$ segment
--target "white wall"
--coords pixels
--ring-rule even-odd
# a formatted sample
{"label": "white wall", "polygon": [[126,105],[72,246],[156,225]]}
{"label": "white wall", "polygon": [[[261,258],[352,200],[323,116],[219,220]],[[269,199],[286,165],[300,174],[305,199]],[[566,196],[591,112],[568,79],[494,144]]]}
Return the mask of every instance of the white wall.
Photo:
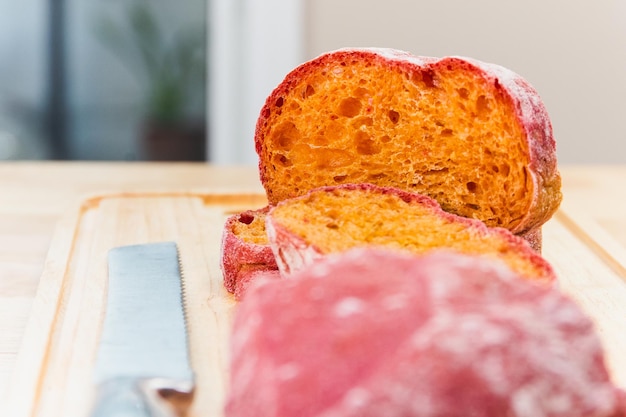
{"label": "white wall", "polygon": [[293,67],[326,51],[348,46],[379,46],[399,48],[416,54],[433,56],[464,55],[506,66],[526,78],[540,93],[551,115],[560,163],[626,163],[626,131],[623,121],[626,115],[626,0],[428,0],[210,0],[209,24],[210,33],[209,113],[210,155],[213,163],[257,163],[252,143],[254,124],[265,98]]}
{"label": "white wall", "polygon": [[228,165],[237,164],[256,164],[258,159],[254,149],[254,131],[259,112],[266,98],[289,71],[304,60],[303,0],[209,0],[208,17],[209,32],[208,99],[208,156],[211,163]]}
{"label": "white wall", "polygon": [[556,138],[559,163],[626,163],[626,17],[626,0],[519,0],[515,2],[503,0],[383,0],[307,0],[306,58],[311,58],[322,52],[346,46],[382,46],[403,49],[415,54],[432,56],[463,55],[506,66],[526,78],[540,93],[550,113]]}
{"label": "white wall", "polygon": [[44,145],[41,133],[41,117],[44,111],[45,86],[46,76],[45,70],[46,54],[46,26],[47,12],[46,3],[42,0],[25,0],[18,2],[4,3],[0,9],[0,72],[0,160],[9,159],[39,159],[47,156],[48,150]]}

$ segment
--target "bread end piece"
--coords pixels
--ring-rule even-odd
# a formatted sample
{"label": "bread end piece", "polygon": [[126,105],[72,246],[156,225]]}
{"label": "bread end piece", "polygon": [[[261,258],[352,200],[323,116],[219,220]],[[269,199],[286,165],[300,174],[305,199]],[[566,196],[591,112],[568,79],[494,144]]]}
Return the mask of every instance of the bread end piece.
{"label": "bread end piece", "polygon": [[229,217],[225,223],[222,236],[220,265],[224,278],[224,286],[230,293],[234,294],[236,299],[240,300],[253,279],[261,275],[266,276],[278,276],[278,267],[265,233],[265,217],[270,207],[257,210],[247,210]]}

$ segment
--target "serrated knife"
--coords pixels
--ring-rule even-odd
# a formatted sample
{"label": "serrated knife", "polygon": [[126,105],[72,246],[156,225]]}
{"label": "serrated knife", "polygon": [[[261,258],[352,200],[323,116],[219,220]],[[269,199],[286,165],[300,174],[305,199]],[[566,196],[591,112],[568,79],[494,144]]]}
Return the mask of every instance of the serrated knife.
{"label": "serrated knife", "polygon": [[178,250],[175,242],[161,242],[112,248],[108,254],[108,292],[104,322],[94,370],[94,381],[98,390],[91,416],[96,417],[133,417],[137,416],[164,417],[184,415],[192,399],[194,388],[194,374],[190,364],[183,296],[183,285]]}

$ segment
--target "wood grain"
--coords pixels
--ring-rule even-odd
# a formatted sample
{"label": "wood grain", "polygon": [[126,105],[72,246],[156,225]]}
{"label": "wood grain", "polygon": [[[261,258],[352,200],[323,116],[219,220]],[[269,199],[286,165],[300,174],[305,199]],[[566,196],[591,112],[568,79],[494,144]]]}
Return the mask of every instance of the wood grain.
{"label": "wood grain", "polygon": [[95,197],[87,200],[61,222],[52,245],[16,366],[14,377],[9,386],[9,415],[17,417],[36,416],[40,417],[85,416],[92,400],[91,372],[105,310],[106,290],[106,258],[109,248],[129,244],[172,240],[178,242],[184,274],[192,364],[197,373],[197,390],[191,416],[220,416],[225,392],[229,329],[234,300],[223,288],[219,260],[219,248],[224,221],[230,213],[263,206],[265,199],[262,195],[221,195],[147,193]]}
{"label": "wood grain", "polygon": [[0,161],[0,416],[8,415],[3,410],[8,388],[12,380],[18,354],[20,350],[48,253],[52,246],[57,224],[68,212],[76,209],[76,205],[90,196],[111,193],[147,192],[156,193],[168,190],[183,193],[218,194],[229,193],[258,194],[263,192],[258,176],[258,170],[253,166],[216,166],[204,163],[170,162],[166,163],[150,162]]}
{"label": "wood grain", "polygon": [[[101,258],[110,245],[139,242],[143,239],[179,238],[186,277],[194,281],[194,295],[188,302],[193,329],[192,356],[198,371],[199,394],[193,410],[194,416],[219,416],[224,392],[228,351],[223,348],[228,338],[228,321],[216,317],[229,315],[234,302],[222,289],[217,263],[220,228],[227,214],[264,205],[255,169],[226,169],[197,164],[164,164],[21,163],[0,165],[0,363],[0,398],[4,387],[8,388],[7,401],[0,401],[0,416],[80,416],[89,403],[89,375],[101,322],[106,288]],[[595,321],[607,352],[607,361],[617,383],[626,388],[625,294],[626,278],[626,218],[623,213],[626,200],[626,167],[571,167],[563,170],[565,199],[561,211],[544,226],[544,256],[555,266],[562,289],[576,300]],[[71,203],[81,196],[102,190],[113,191],[85,199],[77,207]]]}
{"label": "wood grain", "polygon": [[[549,222],[544,227],[544,256],[554,267],[557,275],[559,288],[577,302],[581,307],[593,320],[606,352],[607,365],[616,383],[626,389],[626,330],[626,271],[624,262],[626,253],[614,240],[600,229],[588,224],[573,222],[571,216],[562,210]],[[613,253],[609,253],[605,248],[612,248]]]}

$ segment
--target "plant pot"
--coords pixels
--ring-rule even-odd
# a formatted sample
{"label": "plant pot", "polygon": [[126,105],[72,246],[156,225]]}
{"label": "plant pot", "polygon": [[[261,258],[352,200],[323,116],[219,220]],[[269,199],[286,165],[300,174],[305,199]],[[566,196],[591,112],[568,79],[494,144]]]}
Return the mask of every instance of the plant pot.
{"label": "plant pot", "polygon": [[148,122],[144,124],[142,131],[142,144],[146,159],[152,161],[207,161],[206,148],[206,129],[203,123],[173,124],[165,124],[157,122]]}

